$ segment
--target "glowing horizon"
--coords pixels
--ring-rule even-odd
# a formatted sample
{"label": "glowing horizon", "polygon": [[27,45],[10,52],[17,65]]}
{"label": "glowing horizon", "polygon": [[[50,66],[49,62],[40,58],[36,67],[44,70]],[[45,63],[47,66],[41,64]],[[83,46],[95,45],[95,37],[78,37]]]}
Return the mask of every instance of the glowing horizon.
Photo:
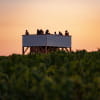
{"label": "glowing horizon", "polygon": [[22,43],[21,39],[21,35],[25,33],[23,32],[27,29],[29,30],[30,34],[36,33],[37,28],[38,29],[42,29],[44,30],[49,29],[51,33],[60,31],[63,32],[67,29],[70,33],[71,36],[72,34],[72,46],[73,50],[80,49],[85,49],[89,51],[93,51],[98,49],[99,47],[100,49],[100,1],[98,0],[74,0],[8,0],[1,0],[0,3],[0,44],[1,48],[0,51],[0,55],[7,55],[15,53],[20,53],[21,55],[21,47],[22,47],[21,43]]}

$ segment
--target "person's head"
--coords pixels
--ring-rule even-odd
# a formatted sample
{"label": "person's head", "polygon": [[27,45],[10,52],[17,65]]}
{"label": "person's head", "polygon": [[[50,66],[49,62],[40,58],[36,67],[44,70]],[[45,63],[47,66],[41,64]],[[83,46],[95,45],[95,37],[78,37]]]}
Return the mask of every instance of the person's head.
{"label": "person's head", "polygon": [[65,33],[68,33],[67,29],[66,31],[65,29]]}

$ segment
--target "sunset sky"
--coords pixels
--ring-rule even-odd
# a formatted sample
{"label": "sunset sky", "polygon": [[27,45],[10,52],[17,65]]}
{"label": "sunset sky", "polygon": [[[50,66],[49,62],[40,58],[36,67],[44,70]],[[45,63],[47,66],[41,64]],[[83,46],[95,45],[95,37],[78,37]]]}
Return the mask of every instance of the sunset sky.
{"label": "sunset sky", "polygon": [[35,34],[37,29],[42,29],[44,30],[49,29],[51,33],[57,32],[59,31],[63,32],[67,29],[70,33],[71,36],[72,34],[72,46],[73,50],[77,50],[86,49],[89,51],[93,51],[98,49],[96,48],[100,48],[100,0],[0,0],[0,55],[9,55],[15,53],[20,53],[21,55],[22,40],[20,39],[22,39],[21,35],[24,34],[25,30],[28,29],[30,33],[31,34]]}

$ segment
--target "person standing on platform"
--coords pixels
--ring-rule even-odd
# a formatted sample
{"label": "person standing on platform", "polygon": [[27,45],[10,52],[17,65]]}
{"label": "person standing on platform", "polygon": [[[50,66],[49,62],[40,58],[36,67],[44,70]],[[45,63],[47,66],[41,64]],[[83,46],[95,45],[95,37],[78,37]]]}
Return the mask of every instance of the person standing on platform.
{"label": "person standing on platform", "polygon": [[27,29],[25,32],[25,35],[29,35],[29,33]]}

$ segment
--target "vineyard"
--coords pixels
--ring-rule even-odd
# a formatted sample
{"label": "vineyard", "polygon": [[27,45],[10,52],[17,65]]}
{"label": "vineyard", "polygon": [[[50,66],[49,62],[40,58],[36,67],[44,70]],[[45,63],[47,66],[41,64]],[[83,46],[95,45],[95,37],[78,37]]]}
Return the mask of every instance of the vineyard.
{"label": "vineyard", "polygon": [[0,59],[0,100],[100,100],[100,51],[92,52],[88,52],[84,50],[83,51],[79,51],[68,53],[61,51],[56,52],[47,54],[42,54],[22,55],[18,55],[14,54],[10,56],[1,56]]}

